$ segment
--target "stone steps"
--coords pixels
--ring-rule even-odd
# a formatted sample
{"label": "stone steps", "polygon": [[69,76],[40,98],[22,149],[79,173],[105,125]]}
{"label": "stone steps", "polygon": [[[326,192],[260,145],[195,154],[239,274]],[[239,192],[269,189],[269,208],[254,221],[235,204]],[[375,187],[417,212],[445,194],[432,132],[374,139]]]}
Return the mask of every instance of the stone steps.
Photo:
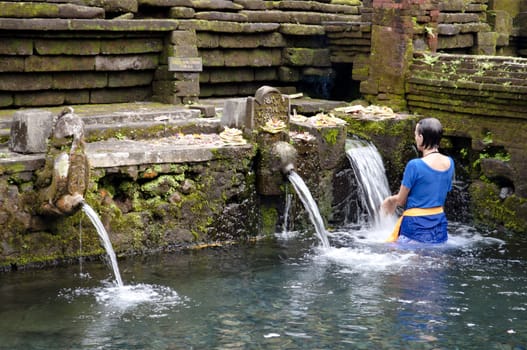
{"label": "stone steps", "polygon": [[[138,139],[162,137],[180,133],[187,134],[210,133],[217,133],[221,131],[220,121],[217,117],[209,115],[203,118],[202,111],[197,107],[186,108],[181,106],[165,105],[154,103],[136,103],[134,104],[125,104],[93,106],[73,106],[75,113],[81,117],[85,124],[85,135],[88,142],[107,139],[112,137]],[[16,110],[5,110],[0,116],[0,139],[5,143],[9,138],[12,115]],[[53,113],[58,113],[62,108],[48,108]]]}
{"label": "stone steps", "polygon": [[434,114],[434,110],[486,116],[494,116],[527,119],[527,59],[522,58],[444,54],[435,55],[417,55],[411,67],[411,74],[407,82],[407,98],[409,107],[422,113]]}

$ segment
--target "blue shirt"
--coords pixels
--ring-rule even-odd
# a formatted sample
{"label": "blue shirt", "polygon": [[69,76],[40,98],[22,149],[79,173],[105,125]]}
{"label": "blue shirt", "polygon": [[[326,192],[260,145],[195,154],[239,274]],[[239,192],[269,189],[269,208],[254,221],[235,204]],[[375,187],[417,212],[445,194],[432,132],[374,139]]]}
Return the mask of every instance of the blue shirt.
{"label": "blue shirt", "polygon": [[[442,171],[433,169],[421,159],[413,159],[406,166],[403,177],[402,184],[410,190],[406,204],[406,209],[415,208],[429,208],[443,206],[445,202],[447,194],[452,189],[452,182],[454,174],[454,161],[449,157],[450,163],[450,167],[446,170]],[[401,224],[400,235],[404,236],[415,241],[425,243],[441,243],[447,241],[447,221],[445,213],[425,216],[404,217]]]}
{"label": "blue shirt", "polygon": [[453,160],[449,157],[451,166],[446,170],[442,171],[433,169],[420,158],[411,160],[406,167],[403,176],[402,184],[410,190],[406,204],[406,209],[413,208],[427,208],[443,206],[448,192],[452,189],[452,183],[454,172]]}

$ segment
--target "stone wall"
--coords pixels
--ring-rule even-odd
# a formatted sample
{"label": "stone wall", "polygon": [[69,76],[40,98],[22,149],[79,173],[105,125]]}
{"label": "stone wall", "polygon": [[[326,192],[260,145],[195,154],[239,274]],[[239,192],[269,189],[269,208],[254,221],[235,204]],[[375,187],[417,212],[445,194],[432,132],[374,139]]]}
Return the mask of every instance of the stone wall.
{"label": "stone wall", "polygon": [[[329,97],[333,94],[337,73],[344,74],[342,78],[351,81],[353,72],[359,72],[369,52],[370,24],[361,17],[361,8],[357,5],[353,6],[310,1],[235,1],[221,11],[194,7],[195,13],[192,20],[182,21],[182,27],[186,27],[197,32],[199,53],[203,60],[204,70],[200,77],[201,96],[227,96],[252,94],[260,85],[269,85],[279,87],[283,91],[293,92],[298,90],[320,97]],[[337,65],[343,67],[343,72],[338,71]]]}
{"label": "stone wall", "polygon": [[397,110],[408,110],[405,95],[405,81],[415,52],[436,52],[458,54],[485,55],[505,55],[517,57],[525,53],[520,44],[524,38],[522,29],[527,25],[521,9],[527,6],[524,0],[510,3],[506,7],[506,2],[478,0],[459,1],[455,0],[445,1],[432,0],[412,1],[373,0],[372,39],[368,78],[361,82],[360,90],[366,99],[377,104],[386,104]]}
{"label": "stone wall", "polygon": [[[243,240],[258,234],[259,217],[253,170],[248,166],[254,157],[255,149],[251,144],[234,147],[223,147],[216,145],[189,146],[185,144],[164,149],[175,138],[153,141],[144,149],[137,149],[141,143],[111,141],[87,144],[87,154],[92,166],[88,190],[85,197],[86,201],[98,214],[109,235],[114,249],[120,256],[175,249],[218,241]],[[81,209],[71,216],[55,217],[38,215],[37,173],[43,166],[45,154],[17,155],[10,156],[3,152],[3,159],[0,163],[0,222],[2,227],[0,237],[0,271],[31,266],[45,266],[71,260],[75,261],[79,256],[95,256],[104,253],[94,226]],[[151,161],[141,161],[145,156]]]}
{"label": "stone wall", "polygon": [[520,56],[525,53],[526,1],[458,0],[441,1],[345,0],[321,1],[207,0],[63,0],[0,1],[0,34],[3,44],[0,50],[0,108],[89,103],[109,103],[142,100],[156,100],[169,103],[195,102],[199,97],[252,95],[259,86],[266,85],[275,86],[286,92],[302,91],[308,96],[349,100],[363,95],[372,102],[404,109],[404,78],[414,51]]}

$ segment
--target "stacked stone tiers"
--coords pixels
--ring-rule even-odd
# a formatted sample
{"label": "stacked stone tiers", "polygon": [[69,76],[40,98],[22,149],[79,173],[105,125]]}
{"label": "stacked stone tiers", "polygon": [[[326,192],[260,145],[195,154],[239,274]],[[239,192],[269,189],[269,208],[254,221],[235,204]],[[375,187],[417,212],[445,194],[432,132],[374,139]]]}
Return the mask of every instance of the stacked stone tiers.
{"label": "stacked stone tiers", "polygon": [[412,110],[425,115],[435,115],[438,111],[485,116],[494,116],[527,119],[527,59],[510,57],[439,54],[437,55],[420,55],[414,62],[410,69],[411,75],[407,83],[407,95],[408,103]]}

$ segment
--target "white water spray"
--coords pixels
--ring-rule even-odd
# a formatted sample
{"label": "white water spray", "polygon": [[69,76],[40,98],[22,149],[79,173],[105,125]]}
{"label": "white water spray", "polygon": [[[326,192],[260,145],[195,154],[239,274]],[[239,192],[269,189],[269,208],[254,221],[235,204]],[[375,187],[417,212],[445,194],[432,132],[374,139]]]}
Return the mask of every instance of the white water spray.
{"label": "white water spray", "polygon": [[380,213],[380,208],[383,200],[391,194],[386,176],[382,158],[374,145],[370,142],[359,140],[348,139],[346,143],[346,154],[353,169],[358,182],[360,200],[367,212],[367,221],[375,227],[383,226],[383,217]]}
{"label": "white water spray", "polygon": [[82,203],[82,209],[90,219],[97,231],[105,249],[109,257],[116,281],[119,287],[123,287],[123,283],[118,266],[116,256],[112,246],[111,242],[107,233],[104,227],[97,214],[92,207],[85,202]]}
{"label": "white water spray", "polygon": [[318,209],[318,207],[305,183],[299,175],[294,171],[290,171],[287,176],[301,200],[316,230],[317,236],[322,244],[323,248],[329,248],[330,246],[329,242],[322,218]]}

